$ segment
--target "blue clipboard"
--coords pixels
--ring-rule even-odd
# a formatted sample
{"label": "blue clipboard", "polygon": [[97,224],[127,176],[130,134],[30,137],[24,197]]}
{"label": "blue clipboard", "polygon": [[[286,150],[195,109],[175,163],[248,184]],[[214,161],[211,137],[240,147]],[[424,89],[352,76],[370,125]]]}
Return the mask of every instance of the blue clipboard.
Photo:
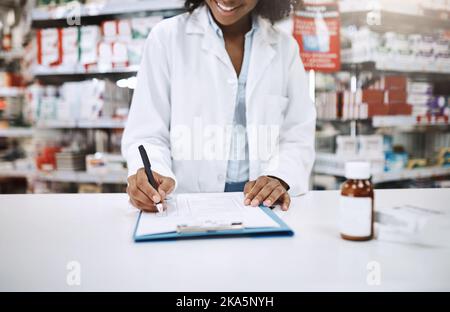
{"label": "blue clipboard", "polygon": [[280,226],[275,228],[271,227],[267,227],[232,230],[211,231],[191,233],[184,233],[172,232],[159,234],[143,235],[140,236],[136,235],[142,212],[138,216],[133,236],[135,242],[160,241],[167,240],[190,239],[222,237],[262,236],[266,237],[279,236],[293,236],[294,234],[293,230],[268,207],[261,206],[260,208]]}

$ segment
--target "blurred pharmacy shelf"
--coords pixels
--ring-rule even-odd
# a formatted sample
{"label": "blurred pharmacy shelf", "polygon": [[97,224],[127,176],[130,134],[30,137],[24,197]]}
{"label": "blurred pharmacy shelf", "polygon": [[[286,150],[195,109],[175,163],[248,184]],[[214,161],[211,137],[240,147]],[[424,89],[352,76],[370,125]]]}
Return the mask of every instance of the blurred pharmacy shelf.
{"label": "blurred pharmacy shelf", "polygon": [[418,14],[413,14],[384,10],[365,10],[361,11],[351,11],[341,12],[342,25],[368,26],[372,30],[378,32],[397,31],[395,32],[410,33],[425,32],[433,31],[437,29],[450,29],[450,18],[440,18],[437,14],[434,16],[429,16]]}
{"label": "blurred pharmacy shelf", "polygon": [[371,123],[372,127],[376,128],[393,127],[403,128],[418,127],[445,127],[450,125],[448,119],[442,118],[431,117],[429,118],[425,117],[419,118],[416,116],[404,115],[393,115],[391,116],[375,116],[369,119],[360,119],[356,120],[352,119],[318,119],[318,122],[327,123],[327,122],[334,123],[345,123],[356,122]]}
{"label": "blurred pharmacy shelf", "polygon": [[103,3],[90,3],[82,5],[76,4],[72,4],[62,5],[52,9],[44,8],[35,8],[32,12],[32,24],[33,28],[62,27],[72,24],[76,25],[77,21],[79,25],[98,24],[102,21],[108,19],[115,19],[121,16],[125,17],[138,14],[143,15],[156,15],[166,17],[170,17],[178,14],[184,11],[184,1],[180,0],[173,0],[157,1],[153,0],[143,1],[106,1]]}
{"label": "blurred pharmacy shelf", "polygon": [[57,171],[56,171],[50,172],[38,172],[36,175],[37,179],[41,181],[52,182],[78,183],[85,183],[108,184],[127,184],[127,172],[119,173],[95,174],[84,172]]}
{"label": "blurred pharmacy shelf", "polygon": [[410,77],[416,80],[433,81],[450,81],[450,72],[444,70],[440,71],[433,71],[426,67],[422,68],[417,67],[417,64],[413,62],[407,66],[403,63],[398,65],[398,68],[394,67],[395,64],[391,63],[387,64],[368,60],[365,61],[345,63],[347,62],[342,63],[341,67],[341,71],[359,72],[364,71],[369,71],[374,73],[383,74],[406,74]]}
{"label": "blurred pharmacy shelf", "polygon": [[103,70],[95,70],[91,71],[81,70],[71,70],[48,68],[37,68],[33,70],[33,76],[43,82],[49,83],[50,84],[54,83],[59,84],[63,81],[81,81],[94,78],[114,77],[115,79],[128,78],[136,75],[139,68],[139,66],[129,66],[131,67]]}
{"label": "blurred pharmacy shelf", "polygon": [[[398,181],[414,179],[429,178],[437,177],[446,176],[450,175],[450,168],[444,167],[427,167],[425,168],[409,169],[405,169],[400,171],[392,172],[384,172],[374,173],[372,176],[372,182],[377,184],[381,183]],[[314,173],[317,174],[329,175],[339,177],[344,177],[344,170],[339,168],[334,168],[322,166],[314,166]]]}
{"label": "blurred pharmacy shelf", "polygon": [[385,127],[403,127],[426,126],[448,126],[449,123],[448,119],[437,119],[433,117],[428,118],[422,118],[418,119],[417,117],[413,116],[374,116],[372,119],[372,126],[376,128]]}
{"label": "blurred pharmacy shelf", "polygon": [[15,60],[17,60],[23,57],[24,55],[24,51],[22,50],[14,50],[10,51],[0,51],[0,60],[10,61]]}
{"label": "blurred pharmacy shelf", "polygon": [[107,184],[127,184],[127,172],[119,173],[97,174],[93,174],[85,172],[54,171],[50,172],[20,171],[22,170],[1,170],[0,177],[7,178],[25,178],[36,179],[40,181],[48,182],[71,183],[84,183]]}
{"label": "blurred pharmacy shelf", "polygon": [[96,120],[62,121],[54,120],[44,121],[40,121],[36,124],[36,128],[41,129],[121,129],[125,128],[126,121],[122,120],[106,119],[98,119]]}
{"label": "blurred pharmacy shelf", "polygon": [[0,97],[16,97],[24,95],[24,91],[23,88],[11,87],[0,87]]}
{"label": "blurred pharmacy shelf", "polygon": [[430,178],[450,175],[450,167],[431,167],[427,168],[407,169],[397,172],[385,172],[377,174],[373,177],[373,183],[391,182],[405,180],[413,179]]}
{"label": "blurred pharmacy shelf", "polygon": [[0,175],[1,178],[28,178],[33,176],[35,172],[31,171],[13,170],[1,170]]}
{"label": "blurred pharmacy shelf", "polygon": [[421,118],[414,116],[375,116],[369,119],[319,119],[316,121],[324,123],[330,122],[333,123],[347,123],[354,122],[371,123],[373,128],[389,128],[396,127],[400,128],[423,127],[446,127],[450,125],[449,120],[442,118],[437,119],[434,117],[430,117],[429,119],[425,117]]}
{"label": "blurred pharmacy shelf", "polygon": [[17,138],[28,137],[32,137],[34,132],[32,128],[0,128],[0,137],[7,138]]}
{"label": "blurred pharmacy shelf", "polygon": [[72,120],[73,121],[67,120],[68,121],[60,120],[42,120],[36,123],[35,127],[38,129],[66,129],[77,128],[77,122]]}
{"label": "blurred pharmacy shelf", "polygon": [[89,129],[93,128],[98,129],[121,129],[125,128],[125,124],[126,122],[122,120],[104,119],[99,119],[97,120],[88,120],[78,121],[77,124],[77,128],[84,129]]}

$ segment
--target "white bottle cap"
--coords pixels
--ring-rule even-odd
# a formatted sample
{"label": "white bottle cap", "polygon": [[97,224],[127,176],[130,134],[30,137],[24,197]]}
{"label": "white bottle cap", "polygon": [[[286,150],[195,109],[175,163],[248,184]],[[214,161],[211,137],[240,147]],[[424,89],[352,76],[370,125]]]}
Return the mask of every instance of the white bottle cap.
{"label": "white bottle cap", "polygon": [[346,162],[345,167],[345,176],[347,179],[362,180],[370,179],[371,175],[371,166],[370,162],[356,161],[352,161],[350,162]]}

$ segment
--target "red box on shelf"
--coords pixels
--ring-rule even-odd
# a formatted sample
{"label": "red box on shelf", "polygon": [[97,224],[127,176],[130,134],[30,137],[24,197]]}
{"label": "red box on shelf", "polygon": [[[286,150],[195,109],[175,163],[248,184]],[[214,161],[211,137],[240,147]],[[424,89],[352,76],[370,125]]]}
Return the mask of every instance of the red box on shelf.
{"label": "red box on shelf", "polygon": [[357,99],[356,103],[362,103],[373,104],[382,105],[384,101],[384,91],[379,90],[363,89],[365,90],[361,90],[361,92],[356,95],[361,97]]}
{"label": "red box on shelf", "polygon": [[392,104],[388,105],[389,109],[389,115],[411,115],[412,113],[412,106],[408,104],[404,104]]}
{"label": "red box on shelf", "polygon": [[387,90],[407,90],[407,82],[408,80],[406,76],[385,76],[384,79],[384,89]]}
{"label": "red box on shelf", "polygon": [[389,106],[382,103],[380,104],[368,103],[368,116],[369,118],[375,116],[384,116],[389,114]]}
{"label": "red box on shelf", "polygon": [[387,90],[385,93],[385,97],[384,102],[387,104],[403,104],[407,102],[407,92],[404,90]]}

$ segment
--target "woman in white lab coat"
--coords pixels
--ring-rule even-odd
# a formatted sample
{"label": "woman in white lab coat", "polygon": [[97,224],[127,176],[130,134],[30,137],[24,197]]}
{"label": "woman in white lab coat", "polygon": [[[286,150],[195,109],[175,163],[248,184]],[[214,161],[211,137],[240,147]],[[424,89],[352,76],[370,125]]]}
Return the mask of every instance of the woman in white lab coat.
{"label": "woman in white lab coat", "polygon": [[[294,0],[187,0],[186,5],[189,12],[163,21],[155,27],[147,39],[127,126],[123,137],[122,152],[128,163],[129,175],[127,191],[134,206],[145,211],[156,211],[154,203],[162,201],[172,192],[216,192],[245,191],[244,204],[255,206],[280,204],[283,210],[288,210],[291,201],[290,196],[300,195],[308,190],[310,174],[314,159],[315,110],[309,95],[307,80],[297,44],[293,38],[274,27],[273,23],[289,15]],[[138,145],[144,145],[150,159],[154,176],[159,185],[157,191],[149,184],[138,149]]]}

